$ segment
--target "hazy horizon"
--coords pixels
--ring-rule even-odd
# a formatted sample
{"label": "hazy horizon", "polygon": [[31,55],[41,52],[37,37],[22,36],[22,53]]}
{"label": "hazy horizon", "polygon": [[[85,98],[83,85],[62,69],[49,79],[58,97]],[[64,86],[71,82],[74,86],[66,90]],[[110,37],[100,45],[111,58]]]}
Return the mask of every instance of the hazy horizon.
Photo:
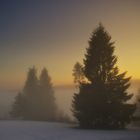
{"label": "hazy horizon", "polygon": [[[75,86],[74,82],[71,84],[69,84],[55,85],[52,80],[52,84],[54,89],[63,89],[76,88],[76,84]],[[15,92],[13,91],[19,92],[23,90],[24,85],[25,81],[22,83],[22,86],[14,88],[12,86],[11,88],[3,87],[0,88],[0,93],[4,91],[8,91],[11,92],[9,91]],[[139,90],[140,86],[140,79],[131,79],[130,82],[130,89],[132,85],[132,87],[137,87]]]}
{"label": "hazy horizon", "polygon": [[[65,87],[61,86],[57,87],[54,87],[54,94],[56,99],[56,103],[59,109],[62,113],[66,114],[70,117],[73,118],[71,110],[72,109],[71,104],[72,106],[72,101],[74,93],[77,93],[78,91],[78,89],[73,85],[74,86],[69,86]],[[8,114],[11,109],[11,107],[13,103],[15,100],[15,96],[21,91],[23,90],[21,89],[17,89],[15,90],[0,90],[0,118],[3,119],[3,118],[7,118]],[[133,81],[129,89],[128,90],[129,93],[133,93],[135,94],[133,95],[137,95],[138,91],[140,88],[140,80],[137,80]],[[133,100],[135,100],[135,96],[133,98]]]}

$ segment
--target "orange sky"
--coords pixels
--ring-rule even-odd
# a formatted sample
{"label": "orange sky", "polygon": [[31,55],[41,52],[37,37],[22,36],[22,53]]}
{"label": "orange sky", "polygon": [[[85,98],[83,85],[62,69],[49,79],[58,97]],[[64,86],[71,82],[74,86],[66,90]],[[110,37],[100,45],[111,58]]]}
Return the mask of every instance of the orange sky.
{"label": "orange sky", "polygon": [[38,75],[43,67],[47,68],[53,81],[54,85],[66,85],[73,84],[72,70],[74,65],[76,61],[82,62],[83,57],[84,59],[85,48],[88,47],[88,43],[87,43],[91,33],[97,26],[100,21],[102,22],[106,29],[111,35],[116,47],[115,53],[118,57],[118,65],[121,71],[128,71],[128,76],[132,76],[133,79],[140,79],[140,13],[140,2],[137,0],[126,0],[122,2],[121,0],[115,1],[111,0],[94,1],[90,1],[80,3],[72,1],[71,3],[64,2],[58,3],[59,2],[46,3],[44,4],[40,3],[40,5],[31,3],[31,6],[26,3],[20,7],[20,4],[15,4],[9,5],[8,3],[4,4],[3,13],[2,12],[3,23],[0,24],[2,29],[0,42],[0,89],[7,88],[18,88],[22,87],[26,78],[26,75],[29,67],[36,66],[38,70]]}

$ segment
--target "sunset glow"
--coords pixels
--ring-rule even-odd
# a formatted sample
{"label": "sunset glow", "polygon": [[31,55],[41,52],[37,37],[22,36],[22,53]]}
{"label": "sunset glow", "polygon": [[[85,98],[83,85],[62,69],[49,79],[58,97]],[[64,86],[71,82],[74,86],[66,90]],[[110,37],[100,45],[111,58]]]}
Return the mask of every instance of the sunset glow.
{"label": "sunset glow", "polygon": [[36,2],[32,4],[25,0],[23,3],[16,3],[12,2],[6,3],[1,2],[0,5],[2,12],[0,13],[1,17],[0,26],[1,29],[0,34],[0,89],[9,88],[18,88],[22,87],[29,67],[35,65],[38,70],[38,76],[43,67],[47,68],[54,84],[55,85],[72,85],[73,81],[72,72],[73,66],[77,61],[81,62],[84,57],[85,49],[88,45],[88,41],[91,33],[97,26],[99,22],[102,22],[105,27],[112,37],[112,41],[115,41],[116,48],[115,53],[118,57],[118,65],[122,71],[128,71],[128,76],[132,76],[133,79],[140,79],[140,9],[140,1],[136,0],[124,0],[126,1],[119,0],[115,1],[111,0],[94,1],[88,0],[86,2],[82,1],[76,2],[74,0],[62,2],[40,2],[39,4]]}

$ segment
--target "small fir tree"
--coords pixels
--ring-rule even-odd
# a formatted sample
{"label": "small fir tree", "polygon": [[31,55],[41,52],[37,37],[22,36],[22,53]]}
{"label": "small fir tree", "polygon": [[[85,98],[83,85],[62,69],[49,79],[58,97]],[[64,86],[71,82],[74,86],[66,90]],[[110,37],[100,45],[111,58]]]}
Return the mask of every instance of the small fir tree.
{"label": "small fir tree", "polygon": [[15,101],[12,107],[13,108],[11,112],[10,113],[11,116],[15,118],[19,117],[17,118],[23,118],[24,112],[25,112],[24,109],[25,109],[24,104],[24,99],[22,93],[17,93],[19,94],[15,97]]}
{"label": "small fir tree", "polygon": [[79,85],[79,83],[83,82],[84,78],[83,67],[78,61],[74,66],[73,70],[74,82],[76,85]]}
{"label": "small fir tree", "polygon": [[117,58],[114,54],[114,42],[111,42],[111,37],[105,30],[103,26],[100,23],[94,32],[93,32],[89,41],[89,46],[85,55],[83,70],[84,76],[86,80],[79,83],[79,93],[74,94],[73,103],[73,112],[79,123],[82,128],[107,128],[111,129],[118,128],[124,128],[132,119],[136,106],[133,104],[128,103],[132,96],[132,94],[128,94],[127,90],[130,85],[129,81],[131,77],[125,77],[126,72],[119,74],[119,70],[117,66],[116,67]]}

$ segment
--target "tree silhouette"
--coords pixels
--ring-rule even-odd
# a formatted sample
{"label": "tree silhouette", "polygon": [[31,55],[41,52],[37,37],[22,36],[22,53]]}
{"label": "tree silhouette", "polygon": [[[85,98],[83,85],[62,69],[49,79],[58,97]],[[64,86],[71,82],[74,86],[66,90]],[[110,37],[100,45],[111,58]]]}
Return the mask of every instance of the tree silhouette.
{"label": "tree silhouette", "polygon": [[116,67],[117,58],[114,54],[114,44],[111,40],[111,36],[106,32],[103,26],[100,23],[99,25],[92,34],[89,42],[89,46],[86,50],[87,52],[85,55],[83,71],[85,78],[84,82],[79,83],[79,93],[74,93],[73,104],[73,113],[82,128],[107,128],[111,129],[116,128],[124,128],[131,120],[133,114],[135,110],[135,104],[130,104],[126,101],[129,101],[133,95],[132,94],[128,94],[127,90],[130,85],[129,83],[130,77],[125,77],[126,72],[119,74],[119,70],[117,66]]}
{"label": "tree silhouette", "polygon": [[54,93],[53,87],[52,85],[50,75],[49,77],[47,69],[44,68],[41,73],[40,78],[40,105],[39,103],[40,107],[40,111],[41,109],[40,115],[42,115],[42,119],[47,120],[55,120],[56,114],[56,107]]}
{"label": "tree silhouette", "polygon": [[20,118],[27,119],[35,120],[37,116],[37,109],[36,107],[38,98],[37,100],[37,98],[39,90],[38,81],[36,74],[36,70],[34,66],[33,68],[30,68],[27,75],[27,79],[25,83],[25,85],[22,92],[18,94],[16,98],[15,99],[15,104],[14,102],[13,108],[11,114],[14,117]]}
{"label": "tree silhouette", "polygon": [[73,70],[74,82],[74,83],[78,85],[80,83],[84,80],[83,67],[78,61],[74,66]]}
{"label": "tree silhouette", "polygon": [[139,89],[136,95],[136,100],[135,100],[137,107],[137,108],[134,115],[134,125],[139,126],[140,128],[140,89]]}
{"label": "tree silhouette", "polygon": [[38,103],[37,105],[39,90],[38,82],[39,83],[37,76],[37,72],[35,67],[31,68],[30,67],[27,77],[27,81],[26,79],[25,85],[23,90],[23,94],[25,99],[24,98],[25,102],[25,106],[26,110],[25,111],[24,118],[27,119],[36,120],[38,118],[37,107]]}
{"label": "tree silhouette", "polygon": [[22,93],[17,93],[19,94],[15,97],[15,101],[12,107],[13,107],[12,111],[10,113],[11,116],[15,118],[18,118],[16,117],[21,118],[19,117],[23,118],[25,111],[25,109],[24,104],[25,106],[24,95],[23,97]]}
{"label": "tree silhouette", "polygon": [[11,114],[14,117],[26,119],[31,120],[54,120],[55,118],[55,114],[56,108],[54,95],[53,88],[51,82],[51,80],[46,69],[44,68],[41,73],[39,81],[36,74],[36,71],[35,67],[32,68],[30,68],[28,73],[27,75],[27,79],[25,83],[25,85],[22,92],[18,94],[16,98],[15,99],[15,103],[13,104],[13,108]]}

